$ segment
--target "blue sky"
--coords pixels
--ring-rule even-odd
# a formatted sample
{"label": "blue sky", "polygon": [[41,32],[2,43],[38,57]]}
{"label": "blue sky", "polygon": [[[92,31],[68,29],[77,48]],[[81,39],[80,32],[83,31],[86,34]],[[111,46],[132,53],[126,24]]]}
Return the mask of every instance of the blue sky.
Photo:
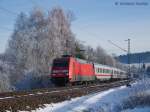
{"label": "blue sky", "polygon": [[[113,42],[117,44],[121,47],[126,49],[127,47],[127,42],[123,41],[130,37],[131,41],[131,52],[135,52],[150,51],[150,1],[148,0],[0,0],[0,53],[4,52],[6,47],[7,47],[7,40],[10,38],[16,18],[16,14],[20,13],[21,11],[27,13],[31,11],[33,7],[38,6],[42,8],[43,10],[47,11],[56,6],[60,6],[61,7],[65,10],[71,10],[74,14],[76,18],[76,19],[72,24],[72,30],[78,39],[85,42],[83,43],[86,45],[90,45],[93,47],[95,47],[99,45],[103,47],[107,52],[109,54],[110,54],[114,53],[118,55],[120,54],[124,54],[124,52],[110,44],[107,40],[112,40]],[[121,3],[122,2],[130,2],[134,3],[139,2],[144,2],[148,4],[146,5],[115,5],[115,2]]]}

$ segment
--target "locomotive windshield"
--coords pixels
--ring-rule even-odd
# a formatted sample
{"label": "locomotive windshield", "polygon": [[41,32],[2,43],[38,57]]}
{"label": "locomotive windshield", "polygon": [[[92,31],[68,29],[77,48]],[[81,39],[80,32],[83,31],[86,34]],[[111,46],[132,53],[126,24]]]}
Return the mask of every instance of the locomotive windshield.
{"label": "locomotive windshield", "polygon": [[69,61],[67,60],[55,60],[53,63],[53,67],[68,67],[69,65]]}

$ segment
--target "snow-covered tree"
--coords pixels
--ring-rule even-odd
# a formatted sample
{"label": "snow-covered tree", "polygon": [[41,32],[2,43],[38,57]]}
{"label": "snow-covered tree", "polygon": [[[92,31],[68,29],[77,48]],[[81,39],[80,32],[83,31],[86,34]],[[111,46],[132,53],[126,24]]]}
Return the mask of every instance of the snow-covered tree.
{"label": "snow-covered tree", "polygon": [[98,45],[95,51],[96,62],[107,65],[115,66],[115,62],[114,58],[107,54],[104,49],[99,46]]}
{"label": "snow-covered tree", "polygon": [[27,39],[28,35],[27,30],[28,26],[27,28],[27,17],[24,13],[20,13],[20,14],[17,19],[15,26],[14,31],[12,35],[10,41],[9,39],[8,49],[6,51],[7,57],[8,55],[14,58],[12,60],[8,60],[10,61],[9,63],[13,64],[14,68],[14,71],[10,74],[12,74],[10,77],[12,83],[13,83],[19,80],[22,75],[21,75],[25,68],[25,64],[27,60],[27,51],[28,45],[27,47],[28,42]]}
{"label": "snow-covered tree", "polygon": [[46,15],[44,11],[39,8],[34,8],[30,13],[28,16],[26,14],[22,13],[18,16],[15,26],[15,28],[10,40],[9,41],[8,48],[6,52],[6,54],[13,57],[13,60],[11,60],[11,64],[12,62],[14,67],[14,72],[10,75],[12,84],[13,84],[23,79],[25,74],[26,75],[30,73],[33,77],[37,76],[47,75],[50,73],[50,69],[51,65],[53,59],[62,55],[66,53],[71,54],[75,53],[75,40],[74,35],[71,30],[71,16],[63,11],[63,9],[57,7],[53,9]]}
{"label": "snow-covered tree", "polygon": [[74,52],[75,46],[75,39],[70,27],[71,23],[71,16],[69,16],[66,14],[65,13],[61,8],[57,7],[56,8],[52,8],[54,9],[50,11],[48,17],[48,30],[49,38],[53,37],[53,41],[54,51],[56,51],[60,53],[59,55],[62,54],[66,53],[67,54],[72,54]]}

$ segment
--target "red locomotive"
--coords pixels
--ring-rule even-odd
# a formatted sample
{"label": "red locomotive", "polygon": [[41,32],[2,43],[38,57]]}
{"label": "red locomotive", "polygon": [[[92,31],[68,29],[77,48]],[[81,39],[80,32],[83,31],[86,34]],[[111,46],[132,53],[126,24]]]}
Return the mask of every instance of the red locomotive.
{"label": "red locomotive", "polygon": [[114,78],[115,79],[123,79],[127,77],[126,72],[122,70],[112,67],[104,65],[93,63],[92,63],[88,61],[77,58],[70,56],[66,56],[68,57],[63,57],[54,59],[52,68],[51,73],[51,79],[54,84],[59,85],[70,83],[80,83],[93,82],[97,80],[109,80]]}

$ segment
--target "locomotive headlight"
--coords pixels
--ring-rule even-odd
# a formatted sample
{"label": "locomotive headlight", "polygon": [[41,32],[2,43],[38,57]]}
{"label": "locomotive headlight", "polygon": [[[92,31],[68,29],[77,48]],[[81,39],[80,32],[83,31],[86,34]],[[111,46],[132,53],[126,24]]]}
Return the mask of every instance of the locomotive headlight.
{"label": "locomotive headlight", "polygon": [[57,74],[52,74],[52,76],[55,76]]}

